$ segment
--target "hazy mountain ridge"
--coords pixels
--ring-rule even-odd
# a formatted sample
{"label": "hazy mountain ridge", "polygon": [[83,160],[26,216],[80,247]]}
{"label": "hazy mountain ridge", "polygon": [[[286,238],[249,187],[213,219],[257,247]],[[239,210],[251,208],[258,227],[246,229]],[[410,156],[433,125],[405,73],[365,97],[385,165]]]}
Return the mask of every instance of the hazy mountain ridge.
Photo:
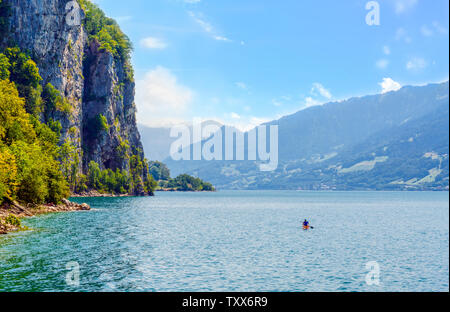
{"label": "hazy mountain ridge", "polygon": [[210,181],[220,189],[334,189],[338,190],[357,189],[366,189],[437,190],[448,189],[448,82],[418,87],[405,87],[396,92],[351,99],[339,103],[335,102],[301,111],[267,124],[279,126],[280,164],[275,172],[260,172],[256,162],[246,161],[174,161],[168,158],[167,163],[173,172],[184,171]]}

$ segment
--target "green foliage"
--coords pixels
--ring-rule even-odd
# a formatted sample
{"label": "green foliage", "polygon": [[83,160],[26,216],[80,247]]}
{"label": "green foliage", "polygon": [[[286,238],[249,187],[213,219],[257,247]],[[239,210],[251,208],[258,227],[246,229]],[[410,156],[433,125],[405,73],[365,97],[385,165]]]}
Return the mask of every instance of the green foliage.
{"label": "green foliage", "polygon": [[36,88],[39,84],[42,79],[39,74],[39,70],[35,62],[31,59],[29,55],[20,51],[18,47],[12,48],[5,48],[4,55],[8,58],[10,65],[10,71],[11,73],[10,80],[15,82],[17,84],[30,86]]}
{"label": "green foliage", "polygon": [[108,18],[100,8],[96,5],[87,0],[79,0],[80,6],[85,12],[86,17],[84,20],[84,27],[89,36],[89,40],[96,40],[100,45],[100,50],[108,51],[110,53],[117,59],[123,63],[126,75],[126,79],[129,81],[133,81],[133,72],[130,61],[130,55],[132,51],[132,44],[128,37],[122,32],[115,20]]}
{"label": "green foliage", "polygon": [[123,194],[127,194],[131,193],[131,180],[129,175],[126,170],[122,170],[116,169],[115,172],[110,169],[105,170],[101,170],[99,166],[96,162],[92,161],[89,164],[87,176],[86,181],[86,185],[87,189],[93,189],[101,192],[102,193]]}
{"label": "green foliage", "polygon": [[46,120],[50,120],[50,114],[56,110],[64,113],[68,115],[72,112],[73,108],[70,104],[52,84],[48,83],[44,88],[42,95],[44,101],[45,107],[45,114]]}
{"label": "green foliage", "polygon": [[[148,168],[145,161],[142,161],[139,155],[132,155],[129,162],[130,166],[130,171],[117,169],[114,171],[110,169],[101,169],[98,163],[91,161],[88,166],[87,176],[83,178],[81,185],[83,190],[77,189],[74,191],[81,192],[88,190],[96,190],[101,193],[141,195],[148,194],[152,196],[157,184],[151,176],[148,176]],[[147,180],[142,178],[147,176]]]}
{"label": "green foliage", "polygon": [[69,140],[71,139],[66,139],[64,143],[60,146],[59,151],[59,158],[61,165],[61,169],[64,176],[66,180],[69,184],[69,186],[72,190],[76,187],[77,179],[78,169],[80,162],[78,150],[74,143]]}
{"label": "green foliage", "polygon": [[0,204],[4,197],[12,201],[12,195],[15,194],[17,186],[17,168],[16,161],[14,155],[10,153],[8,149],[4,148],[0,148]]}
{"label": "green foliage", "polygon": [[51,118],[47,121],[47,125],[57,136],[59,138],[61,134],[62,126],[60,122],[58,121],[56,121]]}
{"label": "green foliage", "polygon": [[170,179],[167,181],[160,181],[159,183],[160,187],[172,189],[180,191],[215,191],[215,189],[211,183],[205,182],[200,179],[186,174],[182,174],[174,179]]}
{"label": "green foliage", "polygon": [[93,189],[97,189],[98,190],[102,188],[100,181],[101,170],[99,166],[96,162],[92,161],[89,164],[88,168],[87,179],[88,186]]}
{"label": "green foliage", "polygon": [[142,176],[144,172],[144,164],[138,153],[136,153],[130,157],[129,164],[130,168],[130,172],[132,179],[132,187],[135,194],[144,194],[145,192],[144,180],[143,180]]}
{"label": "green foliage", "polygon": [[25,98],[25,107],[27,112],[33,115],[38,116],[41,111],[42,113],[42,103],[41,94],[42,90],[40,83],[42,79],[39,74],[39,70],[35,62],[25,53],[21,52],[17,46],[13,48],[6,48],[2,58],[0,55],[0,74],[4,79],[9,77],[10,81],[15,83],[21,97]]}
{"label": "green foliage", "polygon": [[109,131],[109,126],[107,118],[104,115],[100,114],[97,117],[98,122],[101,130],[106,132]]}
{"label": "green foliage", "polygon": [[9,60],[4,54],[0,53],[0,80],[6,80],[10,78],[10,71],[9,71],[11,64],[10,66]]}
{"label": "green foliage", "polygon": [[120,137],[119,136],[119,141],[120,141],[119,145],[117,147],[117,154],[120,159],[124,160],[129,159],[129,154],[128,154],[130,147],[129,141],[128,140],[124,140]]}
{"label": "green foliage", "polygon": [[69,196],[69,190],[66,182],[60,171],[60,167],[57,159],[57,135],[47,126],[41,123],[34,117],[26,112],[24,99],[20,98],[15,84],[3,79],[0,83],[0,183],[0,202],[5,198],[12,200],[17,199],[24,202],[38,204],[46,202],[58,203],[63,198]]}
{"label": "green foliage", "polygon": [[88,123],[87,131],[89,132],[88,139],[93,140],[98,139],[102,133],[103,132],[108,132],[109,130],[109,125],[107,119],[104,115],[100,114],[93,118],[92,117]]}
{"label": "green foliage", "polygon": [[8,224],[17,227],[21,228],[21,220],[14,215],[10,214],[4,219],[4,220],[6,224]]}
{"label": "green foliage", "polygon": [[215,191],[215,189],[211,183],[205,182],[198,178],[190,176],[186,174],[180,175],[173,179],[170,176],[170,171],[168,167],[163,163],[158,161],[152,161],[148,163],[149,173],[155,180],[159,182],[159,187],[166,189],[171,189],[179,191]]}
{"label": "green foliage", "polygon": [[87,180],[87,176],[83,174],[78,174],[77,176],[77,180],[74,188],[74,192],[79,194],[84,192],[88,191]]}
{"label": "green foliage", "polygon": [[89,1],[84,0],[80,0],[81,7],[84,9],[86,16],[84,23],[85,30],[88,34],[90,39],[96,39],[100,44],[102,49],[106,50],[123,61],[129,58],[132,49],[132,45],[129,39],[120,29],[117,23],[112,19],[107,17],[99,7]]}
{"label": "green foliage", "polygon": [[150,162],[149,163],[149,172],[153,177],[156,181],[166,181],[170,180],[170,171],[168,167],[163,163],[158,161],[152,161]]}

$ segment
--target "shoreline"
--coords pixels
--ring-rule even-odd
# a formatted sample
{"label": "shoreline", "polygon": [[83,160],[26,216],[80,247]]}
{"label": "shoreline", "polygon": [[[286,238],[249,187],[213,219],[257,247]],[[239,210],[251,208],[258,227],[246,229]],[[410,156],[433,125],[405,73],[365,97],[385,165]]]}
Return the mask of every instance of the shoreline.
{"label": "shoreline", "polygon": [[[72,194],[71,193],[70,198],[116,198],[137,197],[143,197],[141,196],[126,194],[120,194],[104,193],[100,193],[96,191],[88,191],[90,192],[86,192],[79,194]],[[213,193],[218,191],[206,191],[186,190],[186,191],[170,188],[166,188],[162,189],[155,189],[154,192],[170,192],[191,193]],[[148,197],[152,197],[149,194]]]}
{"label": "shoreline", "polygon": [[212,193],[217,192],[216,190],[212,191],[207,191],[189,190],[181,190],[173,188],[161,188],[159,189],[155,189],[155,192],[169,192],[192,193]]}
{"label": "shoreline", "polygon": [[22,227],[20,219],[50,213],[81,211],[88,211],[92,209],[87,203],[80,204],[72,202],[66,199],[64,199],[61,204],[56,205],[52,204],[45,204],[33,206],[30,205],[24,206],[17,202],[5,203],[0,206],[0,235],[4,235],[10,232],[16,232],[22,230],[26,230],[27,228]]}

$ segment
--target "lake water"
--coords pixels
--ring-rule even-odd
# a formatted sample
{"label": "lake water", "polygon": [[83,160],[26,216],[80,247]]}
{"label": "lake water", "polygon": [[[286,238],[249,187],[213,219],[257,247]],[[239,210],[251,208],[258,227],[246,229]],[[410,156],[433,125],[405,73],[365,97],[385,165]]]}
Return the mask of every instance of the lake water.
{"label": "lake water", "polygon": [[[35,230],[0,237],[0,291],[440,291],[449,291],[449,193],[413,192],[306,192],[284,191],[223,191],[215,193],[159,193],[153,198],[106,198],[74,199],[79,202],[87,202],[93,207],[93,211],[45,215],[28,219],[24,223]],[[365,278],[369,271],[365,264],[375,260],[379,266],[379,285],[368,285]],[[79,286],[66,284],[66,276],[75,267],[65,267],[70,262],[78,262],[80,274]],[[309,231],[301,230],[301,221],[307,217],[315,228]]]}

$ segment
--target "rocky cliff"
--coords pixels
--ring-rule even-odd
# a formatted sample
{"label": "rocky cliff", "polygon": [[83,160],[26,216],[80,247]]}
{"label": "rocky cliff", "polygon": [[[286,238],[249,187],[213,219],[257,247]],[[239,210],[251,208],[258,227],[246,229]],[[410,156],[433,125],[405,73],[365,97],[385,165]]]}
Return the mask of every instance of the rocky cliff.
{"label": "rocky cliff", "polygon": [[[90,38],[83,21],[87,16],[82,8],[77,8],[83,3],[67,0],[3,0],[2,4],[7,10],[7,18],[4,22],[6,27],[0,40],[1,47],[17,46],[23,51],[27,51],[37,64],[42,78],[42,86],[51,83],[70,104],[70,112],[54,110],[41,115],[41,119],[51,119],[61,122],[61,143],[70,142],[76,149],[80,159],[79,170],[86,172],[89,162],[93,160],[99,164],[102,169],[121,169],[130,170],[130,157],[134,155],[144,160],[143,150],[136,122],[136,109],[134,101],[134,82],[127,64],[107,50],[102,48],[99,42]],[[79,12],[80,22],[68,20],[73,12]],[[147,179],[146,171],[142,170],[142,182]]]}

